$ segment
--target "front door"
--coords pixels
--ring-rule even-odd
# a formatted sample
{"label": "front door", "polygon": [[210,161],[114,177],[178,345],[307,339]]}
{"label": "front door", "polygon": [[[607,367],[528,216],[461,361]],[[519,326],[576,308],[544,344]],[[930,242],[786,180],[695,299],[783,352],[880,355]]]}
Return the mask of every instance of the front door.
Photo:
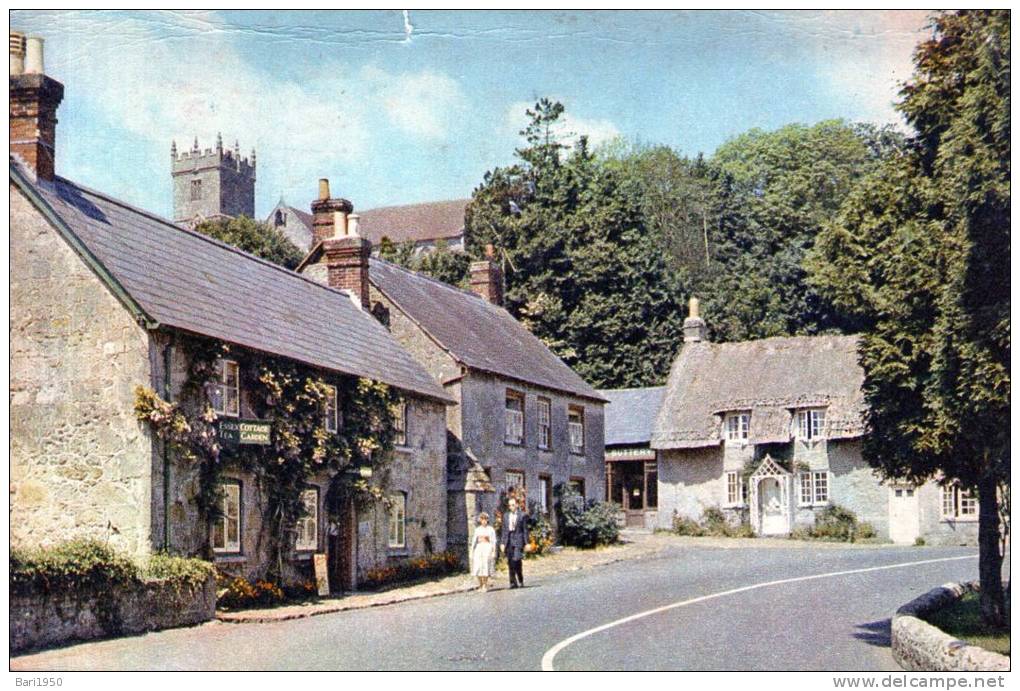
{"label": "front door", "polygon": [[766,535],[776,535],[788,533],[786,512],[783,503],[783,494],[779,479],[774,477],[766,477],[761,480],[758,488],[761,534]]}
{"label": "front door", "polygon": [[621,477],[623,505],[626,513],[626,523],[628,527],[644,527],[645,496],[644,473],[644,463],[640,461],[630,461],[616,464]]}
{"label": "front door", "polygon": [[912,486],[902,485],[889,487],[889,537],[894,543],[905,544],[913,544],[920,534],[918,501],[916,488]]}
{"label": "front door", "polygon": [[327,506],[331,509],[327,528],[328,532],[327,548],[329,585],[331,590],[336,593],[354,590],[353,572],[355,550],[354,517],[354,507],[351,499],[337,495],[327,494]]}

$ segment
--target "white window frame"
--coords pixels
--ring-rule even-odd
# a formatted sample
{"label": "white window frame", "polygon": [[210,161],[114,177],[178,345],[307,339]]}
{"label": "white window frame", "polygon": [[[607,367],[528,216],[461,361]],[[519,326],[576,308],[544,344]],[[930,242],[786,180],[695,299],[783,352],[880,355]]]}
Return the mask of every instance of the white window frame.
{"label": "white window frame", "polygon": [[736,412],[725,414],[723,422],[723,437],[726,443],[730,443],[744,445],[748,444],[749,436],[750,412]]}
{"label": "white window frame", "polygon": [[810,409],[802,409],[797,411],[797,421],[795,432],[797,439],[804,441],[818,441],[826,439],[826,409],[822,408],[812,408]]}
{"label": "white window frame", "polygon": [[742,507],[747,505],[747,484],[740,471],[728,471],[725,473],[726,485],[726,499],[725,506],[730,507]]}
{"label": "white window frame", "polygon": [[324,425],[326,430],[331,433],[335,434],[339,432],[340,424],[338,390],[336,386],[326,384],[328,391],[325,404],[324,417]]}
{"label": "white window frame", "polygon": [[806,471],[798,473],[797,478],[798,483],[797,488],[798,506],[803,507],[827,506],[830,502],[831,494],[831,473],[826,470],[821,471]]}
{"label": "white window frame", "polygon": [[[212,390],[210,397],[211,406],[216,414],[228,417],[240,417],[240,370],[237,361],[229,359],[219,359],[217,363],[218,374],[211,386]],[[227,393],[230,389],[227,372],[232,369],[234,374],[233,397],[234,406],[232,410],[227,404],[228,400]]]}
{"label": "white window frame", "polygon": [[[242,502],[241,484],[237,482],[225,482],[220,484],[220,489],[222,493],[221,502],[221,515],[216,518],[213,525],[211,542],[214,553],[223,554],[237,554],[241,552]],[[231,523],[235,529],[235,540],[231,541],[229,537]],[[217,546],[217,528],[222,536],[222,543]],[[230,512],[233,504],[234,511]]]}
{"label": "white window frame", "polygon": [[406,547],[406,505],[407,497],[405,493],[398,492],[390,496],[391,503],[389,514],[388,537],[388,547],[392,549],[401,549]]}
{"label": "white window frame", "polygon": [[[585,411],[583,407],[577,406],[570,406],[568,409],[568,429],[569,445],[571,454],[583,456],[585,453]],[[579,418],[579,422],[572,419],[575,415]]]}
{"label": "white window frame", "polygon": [[395,430],[394,441],[394,445],[400,447],[405,447],[408,441],[407,430],[408,426],[407,424],[408,418],[407,405],[405,400],[402,399],[394,404],[393,408],[394,432]]}
{"label": "white window frame", "polygon": [[522,493],[526,498],[526,475],[524,471],[516,469],[505,470],[504,478],[504,482],[507,493],[507,495],[512,488],[519,488],[524,491]]}
{"label": "white window frame", "polygon": [[310,488],[302,491],[301,498],[304,512],[297,522],[297,535],[294,548],[299,551],[314,551],[318,549],[318,510],[319,492],[317,488]]}
{"label": "white window frame", "polygon": [[[521,446],[524,444],[524,416],[525,398],[522,393],[509,389],[506,392],[505,403],[504,443],[508,445]],[[515,409],[510,407],[512,401],[519,402],[520,410]]]}
{"label": "white window frame", "polygon": [[[977,521],[979,516],[979,502],[972,489],[962,488],[957,482],[940,487],[941,516],[943,520],[966,521]],[[964,512],[966,506],[968,510]]]}
{"label": "white window frame", "polygon": [[549,450],[552,445],[552,403],[550,399],[542,397],[538,397],[537,402],[538,434],[538,448],[542,450]]}
{"label": "white window frame", "polygon": [[551,495],[551,490],[552,480],[550,476],[540,475],[539,478],[539,484],[540,496],[539,503],[540,509],[543,515],[548,515],[551,507],[550,506],[549,498]]}

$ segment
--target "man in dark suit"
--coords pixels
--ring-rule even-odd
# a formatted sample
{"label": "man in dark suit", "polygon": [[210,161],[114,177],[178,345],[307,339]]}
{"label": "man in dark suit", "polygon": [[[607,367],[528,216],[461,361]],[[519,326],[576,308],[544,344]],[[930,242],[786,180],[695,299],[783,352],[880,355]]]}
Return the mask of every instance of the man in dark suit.
{"label": "man in dark suit", "polygon": [[518,509],[516,498],[510,498],[508,504],[508,510],[503,517],[501,529],[500,548],[507,558],[509,571],[510,587],[515,588],[523,586],[522,562],[524,557],[525,546],[528,540],[527,521],[526,515]]}

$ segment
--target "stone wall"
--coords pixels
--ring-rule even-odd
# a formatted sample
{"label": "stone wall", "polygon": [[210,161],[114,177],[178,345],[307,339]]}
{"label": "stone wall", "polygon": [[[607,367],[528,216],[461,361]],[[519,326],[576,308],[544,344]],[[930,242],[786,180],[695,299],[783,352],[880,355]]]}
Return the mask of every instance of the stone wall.
{"label": "stone wall", "polygon": [[10,603],[10,650],[12,654],[26,652],[33,649],[114,636],[137,634],[148,631],[192,625],[211,620],[215,616],[216,586],[214,577],[210,576],[204,584],[194,587],[167,581],[139,582],[117,586],[102,592],[52,594],[12,595]]}
{"label": "stone wall", "polygon": [[942,517],[941,494],[939,485],[933,480],[918,488],[918,500],[921,512],[920,519],[920,533],[928,545],[978,545],[978,517],[963,519],[947,519]]}
{"label": "stone wall", "polygon": [[[727,498],[724,469],[724,448],[719,446],[684,450],[663,450],[659,452],[658,481],[658,528],[671,529],[674,513],[695,520],[700,520],[706,507],[721,507]],[[734,470],[739,470],[742,466],[733,461]]]}
{"label": "stone wall", "polygon": [[1010,658],[984,649],[954,638],[923,620],[933,612],[953,604],[968,592],[976,590],[976,585],[972,583],[949,583],[928,592],[899,608],[893,617],[891,625],[891,648],[893,656],[897,663],[906,670],[919,671],[988,672],[1010,670]]}
{"label": "stone wall", "polygon": [[129,554],[140,557],[150,550],[150,520],[152,444],[148,430],[134,418],[134,387],[150,382],[149,337],[124,307],[19,190],[10,187],[10,304],[11,540],[13,546],[47,546],[75,537],[96,537]]}
{"label": "stone wall", "polygon": [[394,450],[392,458],[381,479],[390,494],[402,493],[406,500],[405,529],[405,546],[389,547],[389,513],[381,506],[376,504],[359,511],[357,551],[358,577],[362,578],[368,569],[393,561],[426,554],[430,551],[437,553],[447,549],[447,455],[444,405],[427,399],[409,398],[407,402],[408,420],[406,433],[407,444]]}

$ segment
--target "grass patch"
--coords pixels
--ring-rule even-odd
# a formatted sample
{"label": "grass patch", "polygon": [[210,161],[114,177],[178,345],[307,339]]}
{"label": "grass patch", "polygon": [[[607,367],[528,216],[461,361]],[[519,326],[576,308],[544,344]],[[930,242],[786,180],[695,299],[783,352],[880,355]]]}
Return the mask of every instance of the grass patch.
{"label": "grass patch", "polygon": [[928,622],[950,635],[982,648],[1008,656],[1010,655],[1010,631],[1008,627],[1003,630],[989,629],[981,619],[978,593],[969,592],[951,606],[940,609],[927,618]]}

